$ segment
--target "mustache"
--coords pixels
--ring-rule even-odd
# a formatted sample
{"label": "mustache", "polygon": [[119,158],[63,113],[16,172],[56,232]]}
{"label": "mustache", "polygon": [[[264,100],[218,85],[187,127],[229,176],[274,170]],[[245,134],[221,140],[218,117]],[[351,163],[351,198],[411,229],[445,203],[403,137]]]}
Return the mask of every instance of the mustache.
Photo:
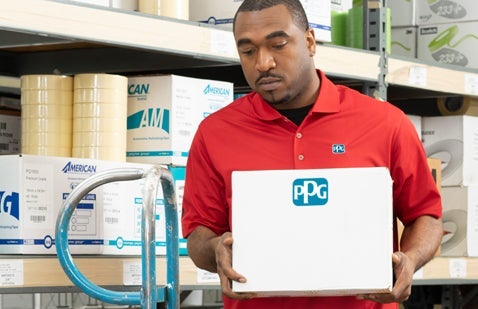
{"label": "mustache", "polygon": [[261,79],[266,78],[276,78],[280,79],[283,78],[279,75],[273,73],[267,72],[263,73],[261,73],[258,78],[257,78],[255,82],[256,84],[259,83]]}

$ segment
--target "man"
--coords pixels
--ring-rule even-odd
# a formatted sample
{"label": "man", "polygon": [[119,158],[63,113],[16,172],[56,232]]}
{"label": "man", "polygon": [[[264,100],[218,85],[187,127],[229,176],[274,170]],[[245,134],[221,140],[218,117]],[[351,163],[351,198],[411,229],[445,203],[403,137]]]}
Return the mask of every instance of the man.
{"label": "man", "polygon": [[[442,235],[440,198],[432,178],[421,143],[412,124],[402,112],[388,103],[378,101],[345,87],[332,84],[323,73],[313,67],[316,44],[313,29],[309,28],[307,19],[299,0],[245,0],[236,13],[233,30],[243,72],[253,92],[206,118],[199,127],[190,150],[183,204],[183,232],[187,237],[190,257],[198,267],[219,273],[225,308],[398,308],[398,303],[407,299],[410,294],[413,273],[431,259],[439,244]],[[246,293],[236,293],[231,290],[231,281],[244,282],[248,280],[231,267],[233,236],[231,232],[231,172],[235,170],[256,170],[308,168],[367,167],[384,166],[389,169],[393,180],[394,213],[406,225],[401,240],[401,250],[394,253],[392,259],[396,281],[391,293],[342,297],[282,297],[262,298]],[[331,152],[331,144],[337,142],[345,145],[345,153],[338,155]],[[395,234],[395,250],[399,250]]]}

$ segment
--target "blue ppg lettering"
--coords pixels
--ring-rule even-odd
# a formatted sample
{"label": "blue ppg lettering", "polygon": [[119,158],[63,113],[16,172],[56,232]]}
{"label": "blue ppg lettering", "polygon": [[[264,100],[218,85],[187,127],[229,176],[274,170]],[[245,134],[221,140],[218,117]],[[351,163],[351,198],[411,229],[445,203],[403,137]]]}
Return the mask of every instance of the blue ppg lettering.
{"label": "blue ppg lettering", "polygon": [[325,205],[328,201],[328,181],[324,178],[309,178],[305,179],[298,179],[294,180],[292,187],[293,195],[293,204],[297,206],[321,206]]}
{"label": "blue ppg lettering", "polygon": [[9,214],[18,220],[19,220],[19,193],[15,192],[8,194],[4,191],[0,191],[0,213],[4,213]]}

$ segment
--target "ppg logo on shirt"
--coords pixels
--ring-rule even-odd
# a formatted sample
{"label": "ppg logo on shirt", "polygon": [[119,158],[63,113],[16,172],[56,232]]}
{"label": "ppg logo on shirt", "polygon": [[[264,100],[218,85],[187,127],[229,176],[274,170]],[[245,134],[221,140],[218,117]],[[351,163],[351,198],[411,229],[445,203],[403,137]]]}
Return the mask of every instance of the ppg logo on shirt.
{"label": "ppg logo on shirt", "polygon": [[293,204],[296,206],[321,206],[325,205],[328,201],[328,181],[324,178],[308,178],[304,179],[295,179],[292,185],[293,193]]}

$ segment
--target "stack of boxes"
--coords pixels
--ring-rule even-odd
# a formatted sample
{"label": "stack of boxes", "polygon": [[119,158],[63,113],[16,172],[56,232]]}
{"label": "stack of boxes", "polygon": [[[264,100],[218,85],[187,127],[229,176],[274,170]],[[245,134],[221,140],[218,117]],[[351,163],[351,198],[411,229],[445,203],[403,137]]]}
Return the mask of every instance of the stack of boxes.
{"label": "stack of boxes", "polygon": [[416,58],[437,64],[454,65],[472,68],[478,68],[478,58],[475,52],[478,47],[478,12],[474,6],[476,2],[472,0],[457,0],[453,1],[433,0],[395,0],[387,2],[392,12],[392,54]]}

